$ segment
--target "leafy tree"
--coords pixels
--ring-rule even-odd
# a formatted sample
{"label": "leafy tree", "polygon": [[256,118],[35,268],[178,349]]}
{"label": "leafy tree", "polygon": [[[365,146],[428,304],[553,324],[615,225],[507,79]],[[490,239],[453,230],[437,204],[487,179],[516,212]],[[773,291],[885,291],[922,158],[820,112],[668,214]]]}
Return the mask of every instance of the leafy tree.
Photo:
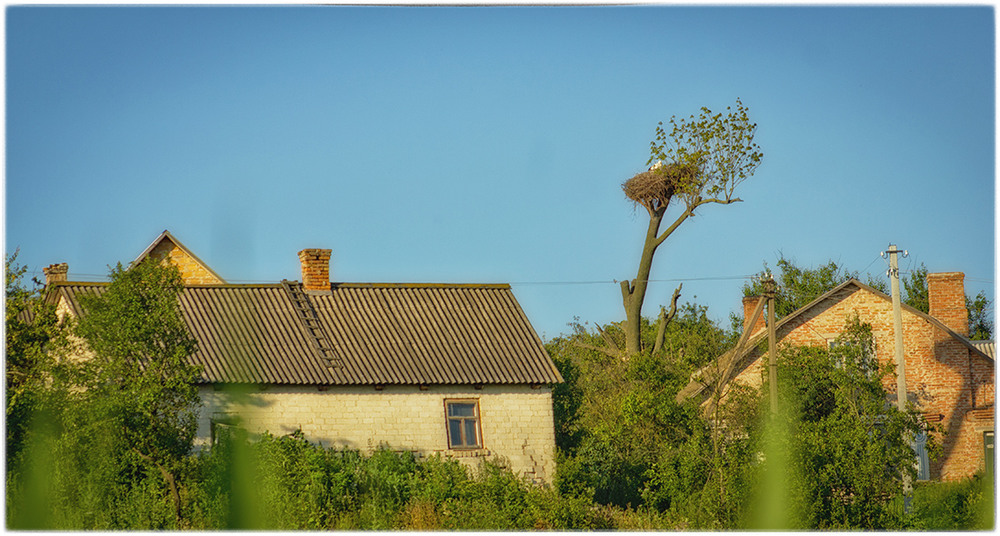
{"label": "leafy tree", "polygon": [[48,346],[59,334],[54,306],[46,305],[41,298],[37,280],[32,288],[26,287],[23,281],[27,268],[17,264],[17,251],[5,258],[5,301],[6,351],[5,355],[6,403],[6,453],[7,467],[11,467],[22,449],[32,416],[38,405],[39,392],[43,385]]}
{"label": "leafy tree", "polygon": [[[707,436],[706,425],[694,406],[677,404],[676,395],[694,369],[723,352],[731,342],[732,336],[714,324],[703,306],[687,303],[678,308],[674,319],[664,331],[660,352],[642,352],[625,361],[601,350],[604,344],[620,344],[625,334],[616,324],[595,332],[574,324],[574,334],[550,342],[548,349],[569,383],[574,384],[566,392],[554,391],[554,407],[569,407],[569,400],[580,401],[572,421],[573,442],[559,442],[560,458],[556,486],[565,495],[591,498],[601,504],[636,507],[645,504],[663,508],[670,504],[678,487],[671,484],[670,492],[646,491],[651,484],[656,490],[669,487],[649,483],[663,473],[657,467],[671,467],[687,454],[697,456],[699,462],[685,465],[696,473],[706,471],[703,455],[712,449],[690,446]],[[658,336],[659,327],[644,320],[641,332],[644,343],[648,349]],[[556,411],[557,433],[567,422],[559,416],[569,412]],[[682,480],[704,482],[695,473],[686,473]]]}
{"label": "leafy tree", "polygon": [[189,332],[181,312],[178,299],[184,287],[176,266],[144,261],[128,269],[119,264],[111,270],[109,284],[105,292],[99,295],[80,297],[84,311],[77,330],[92,354],[83,362],[80,397],[82,405],[94,413],[87,425],[102,428],[142,461],[155,467],[161,474],[170,491],[179,517],[180,499],[174,472],[181,460],[191,449],[197,425],[195,409],[199,401],[195,383],[200,369],[187,361],[196,349],[196,341]]}
{"label": "leafy tree", "polygon": [[[776,278],[778,285],[775,301],[775,318],[781,318],[808,304],[826,292],[851,279],[860,279],[860,273],[846,270],[836,262],[832,260],[816,268],[801,268],[792,261],[781,255],[777,262],[779,273]],[[744,296],[759,296],[764,294],[763,276],[769,272],[765,262],[765,269],[758,276],[743,286]],[[869,279],[868,285],[885,292],[886,283]]]}
{"label": "leafy tree", "polygon": [[556,384],[553,388],[553,408],[555,432],[555,440],[557,448],[565,450],[573,450],[579,445],[583,432],[579,424],[579,419],[584,393],[579,380],[580,369],[572,360],[558,351],[558,343],[548,343],[546,348],[564,380],[562,384]]}
{"label": "leafy tree", "polygon": [[[792,505],[800,529],[840,530],[851,529],[879,530],[899,528],[901,521],[898,509],[892,502],[902,488],[902,471],[915,478],[914,455],[908,441],[924,427],[916,411],[903,412],[888,403],[885,381],[894,372],[892,363],[880,365],[874,357],[871,327],[852,318],[832,348],[812,347],[786,348],[779,357],[779,391],[781,408],[787,408],[789,434],[784,439],[784,450],[790,453],[790,467],[777,469],[793,475]],[[932,452],[935,445],[929,440]]]}
{"label": "leafy tree", "polygon": [[[197,379],[198,369],[187,362],[196,345],[181,316],[178,297],[183,288],[177,267],[145,261],[127,270],[120,265],[111,270],[111,280],[103,292],[81,297],[83,313],[72,326],[73,342],[53,358],[40,394],[40,405],[47,418],[28,449],[32,451],[32,463],[25,469],[24,492],[8,503],[14,510],[12,525],[19,528],[103,529],[122,528],[181,528],[182,492],[179,477],[188,463],[196,427]],[[39,482],[39,469],[46,472]]]}
{"label": "leafy tree", "polygon": [[[656,162],[648,171],[637,174],[622,185],[625,195],[635,203],[646,209],[650,218],[636,276],[632,281],[622,281],[621,290],[626,316],[624,324],[626,358],[641,352],[641,312],[649,280],[653,258],[658,247],[701,206],[709,203],[726,204],[743,201],[735,196],[736,188],[754,173],[764,157],[754,142],[756,124],[750,122],[747,108],[737,99],[735,111],[729,106],[726,113],[715,113],[703,106],[699,115],[684,119],[671,118],[669,131],[661,122],[657,127],[655,139],[650,143],[650,157],[646,165]],[[681,213],[661,232],[660,227],[673,200],[682,202]],[[660,323],[666,323],[670,318],[661,310]],[[679,291],[679,287],[671,301],[675,306]]]}
{"label": "leafy tree", "polygon": [[992,301],[987,297],[985,293],[981,292],[974,298],[966,297],[966,303],[969,314],[969,335],[972,340],[991,340],[993,337],[993,317],[991,309]]}
{"label": "leafy tree", "polygon": [[929,313],[929,300],[927,284],[928,270],[923,263],[919,267],[910,272],[902,279],[903,289],[903,303],[904,303],[922,312]]}

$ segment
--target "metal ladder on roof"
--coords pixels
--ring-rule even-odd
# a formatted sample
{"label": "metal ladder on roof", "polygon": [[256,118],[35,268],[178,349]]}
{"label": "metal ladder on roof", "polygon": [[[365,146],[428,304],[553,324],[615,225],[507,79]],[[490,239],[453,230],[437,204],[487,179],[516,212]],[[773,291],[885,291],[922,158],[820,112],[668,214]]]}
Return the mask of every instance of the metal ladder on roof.
{"label": "metal ladder on roof", "polygon": [[343,363],[333,350],[331,342],[326,335],[311,302],[302,287],[301,283],[296,281],[282,280],[281,283],[287,292],[297,313],[305,328],[309,339],[317,353],[326,361],[328,367],[335,368],[341,368]]}

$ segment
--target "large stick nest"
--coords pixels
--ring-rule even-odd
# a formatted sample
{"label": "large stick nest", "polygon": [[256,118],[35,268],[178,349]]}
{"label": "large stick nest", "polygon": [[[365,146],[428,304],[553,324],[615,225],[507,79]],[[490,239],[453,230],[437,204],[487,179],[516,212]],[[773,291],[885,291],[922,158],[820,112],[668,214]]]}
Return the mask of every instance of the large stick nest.
{"label": "large stick nest", "polygon": [[673,195],[679,191],[683,191],[687,185],[697,174],[697,167],[693,165],[677,164],[664,165],[660,164],[652,167],[648,170],[637,174],[623,183],[622,188],[626,196],[636,203],[651,208],[658,202],[659,207],[668,205]]}

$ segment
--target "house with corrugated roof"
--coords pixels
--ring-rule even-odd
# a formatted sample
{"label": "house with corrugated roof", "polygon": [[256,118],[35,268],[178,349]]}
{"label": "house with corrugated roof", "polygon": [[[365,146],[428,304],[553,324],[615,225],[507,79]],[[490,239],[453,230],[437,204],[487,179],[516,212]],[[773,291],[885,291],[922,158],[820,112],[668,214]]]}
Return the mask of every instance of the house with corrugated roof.
{"label": "house with corrugated roof", "polygon": [[[964,273],[928,273],[927,280],[930,309],[928,314],[902,304],[903,343],[907,401],[915,406],[927,422],[934,425],[941,451],[936,460],[929,460],[917,439],[919,478],[953,480],[969,476],[993,463],[992,449],[995,419],[995,345],[993,341],[973,341],[968,338],[968,317],[964,289]],[[856,315],[858,320],[871,326],[877,360],[895,363],[895,337],[891,297],[852,278],[774,323],[778,345],[803,346],[831,346],[842,331],[848,319]],[[748,297],[743,299],[745,343],[717,359],[721,366],[696,371],[689,383],[678,395],[678,402],[691,398],[707,405],[716,384],[721,381],[725,392],[736,383],[759,388],[767,374],[767,331],[761,310],[762,297]],[[896,397],[895,377],[887,379],[886,387],[892,398]]]}
{"label": "house with corrugated roof", "polygon": [[[279,436],[299,430],[308,438],[323,445],[370,451],[382,445],[423,455],[441,454],[473,465],[479,460],[495,460],[536,481],[551,482],[555,468],[555,445],[551,386],[563,380],[507,284],[411,284],[330,282],[330,249],[306,249],[299,252],[302,280],[268,284],[229,284],[166,230],[132,264],[153,261],[175,263],[185,283],[179,305],[199,348],[190,361],[201,366],[198,444],[208,444],[219,427],[237,425],[251,432],[268,431]],[[67,264],[46,267],[47,295],[62,314],[80,315],[80,295],[102,292],[107,283],[69,282]]]}

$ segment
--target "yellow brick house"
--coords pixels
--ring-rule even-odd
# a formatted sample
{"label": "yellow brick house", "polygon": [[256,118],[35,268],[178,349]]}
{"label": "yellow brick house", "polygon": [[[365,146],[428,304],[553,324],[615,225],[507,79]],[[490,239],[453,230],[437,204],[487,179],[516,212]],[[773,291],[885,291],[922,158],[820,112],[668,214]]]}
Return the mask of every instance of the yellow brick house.
{"label": "yellow brick house", "polygon": [[[499,460],[516,472],[539,482],[551,482],[555,468],[555,445],[551,386],[563,380],[508,286],[503,284],[411,284],[330,282],[330,249],[307,249],[299,252],[303,280],[266,284],[228,284],[166,230],[132,262],[170,262],[178,266],[185,283],[179,305],[199,348],[190,360],[202,368],[199,389],[202,402],[197,442],[208,445],[217,426],[236,423],[252,432],[268,431],[279,436],[300,429],[309,440],[325,445],[370,451],[382,445],[423,455],[438,453],[474,466],[478,460]],[[79,295],[102,292],[105,283],[69,282],[67,264],[46,267],[47,295],[64,314],[80,315]]]}

